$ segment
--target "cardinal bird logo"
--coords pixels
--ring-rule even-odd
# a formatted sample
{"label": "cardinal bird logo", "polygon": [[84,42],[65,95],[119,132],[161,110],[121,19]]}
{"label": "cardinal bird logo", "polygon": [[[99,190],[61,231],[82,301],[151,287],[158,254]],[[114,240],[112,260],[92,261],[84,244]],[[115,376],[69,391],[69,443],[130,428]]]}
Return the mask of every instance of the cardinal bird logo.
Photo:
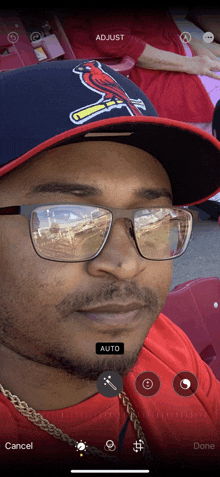
{"label": "cardinal bird logo", "polygon": [[84,107],[71,112],[69,116],[72,122],[78,125],[90,120],[91,118],[104,112],[109,111],[114,108],[119,108],[126,107],[131,116],[142,116],[142,114],[138,108],[146,109],[146,107],[142,100],[138,99],[131,99],[124,90],[112,76],[103,70],[100,63],[96,60],[90,61],[86,60],[75,67],[72,71],[77,74],[79,74],[82,84],[91,90],[101,95],[101,98],[95,103],[87,105]]}

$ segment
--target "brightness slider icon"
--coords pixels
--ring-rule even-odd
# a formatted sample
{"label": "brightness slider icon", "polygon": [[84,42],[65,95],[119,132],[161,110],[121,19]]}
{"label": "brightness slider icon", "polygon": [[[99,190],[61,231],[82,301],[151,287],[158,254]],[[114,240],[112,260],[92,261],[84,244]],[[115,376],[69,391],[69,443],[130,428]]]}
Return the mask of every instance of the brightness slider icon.
{"label": "brightness slider icon", "polygon": [[[77,451],[86,451],[86,447],[87,449],[88,445],[86,445],[86,442],[82,442],[82,441],[81,439],[79,443],[78,441],[76,445],[75,444],[76,450]],[[80,456],[81,458],[83,455],[83,453],[81,453]]]}

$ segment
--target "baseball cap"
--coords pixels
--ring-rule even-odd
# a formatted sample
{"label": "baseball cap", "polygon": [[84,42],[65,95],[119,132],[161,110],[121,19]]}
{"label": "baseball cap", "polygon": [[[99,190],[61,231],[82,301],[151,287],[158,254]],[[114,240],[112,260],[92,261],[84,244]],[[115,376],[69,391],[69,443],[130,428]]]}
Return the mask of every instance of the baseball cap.
{"label": "baseball cap", "polygon": [[83,60],[75,59],[40,63],[10,71],[0,73],[0,118],[1,122],[0,153],[0,177],[44,151],[63,145],[75,142],[96,140],[113,141],[131,145],[143,149],[152,155],[163,165],[169,176],[173,193],[173,202],[175,206],[187,206],[203,202],[220,190],[220,142],[208,133],[186,123],[159,117],[153,105],[142,91],[129,79],[97,60]]}

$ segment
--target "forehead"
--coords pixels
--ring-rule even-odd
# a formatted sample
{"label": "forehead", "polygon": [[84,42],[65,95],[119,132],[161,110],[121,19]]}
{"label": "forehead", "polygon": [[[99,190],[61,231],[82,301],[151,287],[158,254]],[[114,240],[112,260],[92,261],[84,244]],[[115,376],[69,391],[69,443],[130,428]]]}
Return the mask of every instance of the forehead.
{"label": "forehead", "polygon": [[166,187],[171,190],[169,178],[163,166],[150,154],[136,147],[107,141],[87,141],[89,142],[76,143],[58,147],[48,151],[43,152],[17,168],[2,180],[2,192],[9,187],[22,189],[26,191],[43,182],[57,181],[61,182],[82,181],[88,182],[92,185],[103,184],[101,183],[116,185],[122,182],[124,187],[131,187],[131,183],[136,183],[137,186],[145,184],[155,186]]}

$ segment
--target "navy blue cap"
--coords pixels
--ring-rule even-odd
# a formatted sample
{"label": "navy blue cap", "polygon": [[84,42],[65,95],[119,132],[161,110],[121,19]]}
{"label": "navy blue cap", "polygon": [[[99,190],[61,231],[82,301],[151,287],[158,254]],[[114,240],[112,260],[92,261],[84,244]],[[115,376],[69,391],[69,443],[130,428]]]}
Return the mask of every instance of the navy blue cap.
{"label": "navy blue cap", "polygon": [[218,140],[202,130],[181,122],[159,117],[153,105],[140,89],[126,77],[96,60],[69,60],[44,63],[17,69],[12,71],[0,73],[0,118],[1,122],[0,153],[0,176],[6,174],[43,151],[69,143],[90,140],[110,140],[136,146],[150,153],[160,161],[168,173],[173,191],[174,205],[188,205],[202,202],[217,192],[220,187],[220,144]]}

